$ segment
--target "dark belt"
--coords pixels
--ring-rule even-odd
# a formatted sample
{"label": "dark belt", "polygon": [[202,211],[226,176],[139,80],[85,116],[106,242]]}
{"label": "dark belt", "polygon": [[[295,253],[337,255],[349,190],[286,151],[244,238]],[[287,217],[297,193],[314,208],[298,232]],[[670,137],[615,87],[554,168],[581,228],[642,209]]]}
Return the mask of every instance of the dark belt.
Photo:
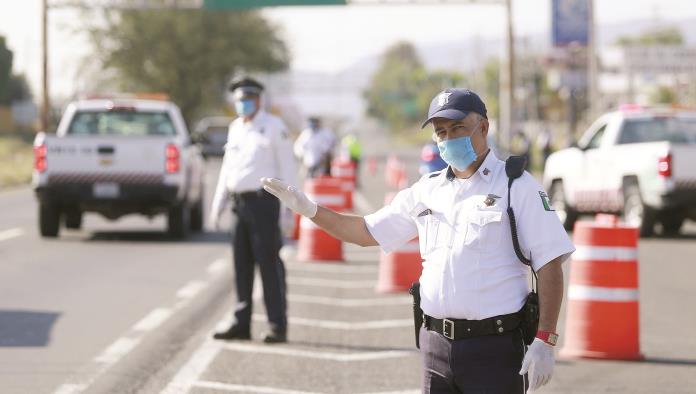
{"label": "dark belt", "polygon": [[439,319],[424,315],[424,326],[429,330],[439,332],[445,337],[451,340],[456,340],[481,336],[494,335],[500,335],[506,332],[512,331],[518,328],[522,320],[517,312],[513,314],[502,315],[480,320],[452,319]]}
{"label": "dark belt", "polygon": [[234,201],[263,197],[267,194],[270,194],[263,189],[259,189],[257,190],[252,191],[237,193],[230,193],[230,196]]}

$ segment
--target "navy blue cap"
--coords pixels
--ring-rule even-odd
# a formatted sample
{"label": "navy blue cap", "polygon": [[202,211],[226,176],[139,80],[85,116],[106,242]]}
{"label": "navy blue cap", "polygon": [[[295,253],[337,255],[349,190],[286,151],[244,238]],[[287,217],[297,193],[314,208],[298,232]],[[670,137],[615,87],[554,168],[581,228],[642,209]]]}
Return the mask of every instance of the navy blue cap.
{"label": "navy blue cap", "polygon": [[429,124],[434,118],[444,118],[452,120],[460,120],[466,117],[471,112],[475,112],[487,119],[487,113],[486,106],[479,96],[471,90],[462,88],[448,88],[436,95],[431,102],[428,113],[428,119],[422,124],[422,128]]}
{"label": "navy blue cap", "polygon": [[251,78],[246,77],[232,83],[229,88],[229,90],[235,93],[235,96],[246,96],[250,95],[254,96],[258,96],[264,89],[263,85],[257,81]]}

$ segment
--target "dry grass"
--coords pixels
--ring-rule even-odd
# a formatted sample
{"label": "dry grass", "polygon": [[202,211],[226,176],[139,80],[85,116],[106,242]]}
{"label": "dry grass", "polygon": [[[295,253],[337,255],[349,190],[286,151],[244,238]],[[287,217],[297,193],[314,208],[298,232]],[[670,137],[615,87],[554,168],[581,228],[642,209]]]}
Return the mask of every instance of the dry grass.
{"label": "dry grass", "polygon": [[14,136],[0,135],[0,189],[10,186],[28,183],[30,181],[33,167],[33,157],[32,144],[24,139]]}

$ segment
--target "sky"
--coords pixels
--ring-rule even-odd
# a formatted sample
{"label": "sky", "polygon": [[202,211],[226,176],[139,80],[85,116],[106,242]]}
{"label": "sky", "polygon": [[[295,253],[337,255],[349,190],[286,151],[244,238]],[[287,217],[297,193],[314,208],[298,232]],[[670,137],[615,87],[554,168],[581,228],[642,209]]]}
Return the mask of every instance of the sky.
{"label": "sky", "polygon": [[[292,70],[335,72],[348,67],[365,56],[377,54],[396,41],[406,40],[422,46],[431,43],[456,41],[460,37],[498,38],[504,35],[505,14],[502,6],[493,4],[442,4],[438,5],[367,5],[304,7],[286,7],[266,9],[262,12],[279,28],[293,55]],[[0,35],[6,36],[9,48],[15,52],[15,71],[26,75],[35,93],[40,83],[40,0],[0,0]],[[51,90],[55,95],[69,95],[80,85],[81,65],[89,52],[89,45],[84,37],[74,32],[84,25],[76,13],[69,9],[56,8],[50,11],[50,71],[52,75]],[[596,23],[600,26],[640,19],[677,20],[696,17],[696,3],[692,0],[595,0]],[[550,35],[550,0],[512,0],[515,32],[518,36],[543,34]]]}

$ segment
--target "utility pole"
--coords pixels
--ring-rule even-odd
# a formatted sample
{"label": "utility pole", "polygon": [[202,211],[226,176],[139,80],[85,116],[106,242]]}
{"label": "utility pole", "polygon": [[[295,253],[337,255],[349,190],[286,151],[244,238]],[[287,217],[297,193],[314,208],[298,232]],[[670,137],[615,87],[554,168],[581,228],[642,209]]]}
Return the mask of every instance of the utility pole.
{"label": "utility pole", "polygon": [[514,71],[515,65],[513,24],[512,9],[512,0],[505,0],[505,6],[507,23],[506,28],[506,58],[504,62],[501,62],[500,67],[499,122],[497,133],[497,143],[499,148],[505,149],[509,148],[510,139],[512,135],[512,131],[515,105],[514,104]]}
{"label": "utility pole", "polygon": [[42,0],[42,29],[41,33],[42,37],[42,101],[40,125],[40,131],[48,131],[49,123],[49,117],[51,105],[49,95],[48,57],[48,0]]}
{"label": "utility pole", "polygon": [[598,68],[597,41],[594,11],[594,0],[588,0],[588,43],[587,47],[588,73],[588,82],[589,118],[593,121],[599,114],[599,106],[601,99],[598,93]]}

